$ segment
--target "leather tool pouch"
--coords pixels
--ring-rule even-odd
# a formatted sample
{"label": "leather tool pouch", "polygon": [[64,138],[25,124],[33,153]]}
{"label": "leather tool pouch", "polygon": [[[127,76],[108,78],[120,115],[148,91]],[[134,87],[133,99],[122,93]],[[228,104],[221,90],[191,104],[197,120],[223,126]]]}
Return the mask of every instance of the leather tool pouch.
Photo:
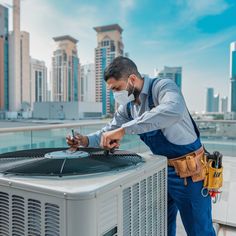
{"label": "leather tool pouch", "polygon": [[210,190],[217,190],[222,187],[223,181],[223,167],[220,168],[216,168],[212,167],[213,162],[211,159],[208,163],[207,170],[206,179],[205,177],[204,183],[204,187]]}
{"label": "leather tool pouch", "polygon": [[179,174],[180,178],[184,178],[191,177],[194,183],[205,179],[206,173],[206,163],[204,153],[202,153],[198,155],[192,154],[194,155],[188,155],[185,157],[180,159],[172,160],[173,165],[178,176]]}

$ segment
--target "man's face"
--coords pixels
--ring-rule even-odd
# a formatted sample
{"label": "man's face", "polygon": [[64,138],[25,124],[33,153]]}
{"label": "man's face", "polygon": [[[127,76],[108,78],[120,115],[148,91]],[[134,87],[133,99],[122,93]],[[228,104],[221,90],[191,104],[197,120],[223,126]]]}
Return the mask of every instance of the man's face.
{"label": "man's face", "polygon": [[136,76],[134,75],[130,75],[127,79],[123,79],[117,80],[112,77],[111,78],[107,80],[107,85],[108,89],[110,89],[114,92],[120,91],[123,90],[127,90],[129,95],[133,93],[135,97],[135,99],[139,97],[140,91],[135,85],[137,81],[135,80],[138,80]]}
{"label": "man's face", "polygon": [[107,85],[108,89],[112,90],[114,92],[124,90],[128,89],[127,88],[127,81],[122,79],[121,80],[117,80],[112,77],[111,78],[107,80]]}

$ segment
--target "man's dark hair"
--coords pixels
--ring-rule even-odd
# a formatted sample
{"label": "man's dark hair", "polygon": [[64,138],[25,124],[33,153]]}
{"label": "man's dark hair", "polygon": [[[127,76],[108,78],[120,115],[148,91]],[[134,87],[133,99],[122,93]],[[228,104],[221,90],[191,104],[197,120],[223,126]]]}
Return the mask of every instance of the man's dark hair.
{"label": "man's dark hair", "polygon": [[133,61],[126,57],[120,56],[118,56],[107,66],[104,72],[104,80],[106,81],[110,78],[112,77],[117,80],[121,79],[122,78],[128,78],[131,74],[135,74],[137,77],[141,79],[142,78],[139,72],[138,71],[136,64]]}

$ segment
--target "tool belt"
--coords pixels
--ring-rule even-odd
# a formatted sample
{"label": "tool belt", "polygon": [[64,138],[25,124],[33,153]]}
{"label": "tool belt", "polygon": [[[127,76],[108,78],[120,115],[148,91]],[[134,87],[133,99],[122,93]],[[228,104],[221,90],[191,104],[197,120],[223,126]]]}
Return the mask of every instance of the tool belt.
{"label": "tool belt", "polygon": [[205,179],[206,175],[207,167],[207,162],[206,158],[204,154],[204,148],[202,147],[197,150],[193,152],[177,158],[171,159],[168,160],[168,165],[174,167],[177,175],[181,176],[179,177],[185,179],[185,185],[187,185],[187,177],[191,177],[193,182],[197,182]]}
{"label": "tool belt", "polygon": [[221,188],[223,183],[223,173],[222,158],[222,154],[216,151],[212,154],[209,153],[202,147],[196,151],[177,158],[172,159],[168,160],[168,165],[174,167],[177,174],[180,178],[184,178],[184,184],[187,185],[187,177],[191,177],[193,182],[196,182],[204,180],[203,189],[207,189],[207,193],[218,192],[219,188]]}

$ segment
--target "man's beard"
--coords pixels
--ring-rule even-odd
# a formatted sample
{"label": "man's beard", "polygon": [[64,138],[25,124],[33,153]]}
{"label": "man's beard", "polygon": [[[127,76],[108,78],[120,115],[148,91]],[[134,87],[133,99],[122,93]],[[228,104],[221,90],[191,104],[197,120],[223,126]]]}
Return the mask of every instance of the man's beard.
{"label": "man's beard", "polygon": [[141,92],[141,91],[133,86],[131,87],[130,85],[130,88],[128,90],[128,95],[133,94],[136,101],[138,99]]}
{"label": "man's beard", "polygon": [[138,99],[141,92],[141,91],[136,88],[134,88],[134,92],[133,93],[136,101]]}

